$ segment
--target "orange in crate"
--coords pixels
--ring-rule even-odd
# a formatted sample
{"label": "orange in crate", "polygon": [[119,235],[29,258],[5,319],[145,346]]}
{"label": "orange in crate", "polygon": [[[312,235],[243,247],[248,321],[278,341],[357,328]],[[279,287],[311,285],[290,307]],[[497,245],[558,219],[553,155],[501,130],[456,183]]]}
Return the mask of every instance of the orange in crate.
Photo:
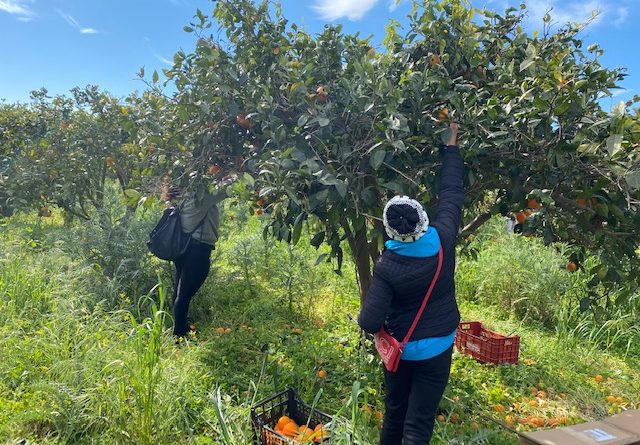
{"label": "orange in crate", "polygon": [[293,389],[288,389],[256,404],[251,410],[251,417],[255,434],[255,443],[263,445],[283,445],[315,443],[327,443],[329,439],[329,432],[327,426],[334,418],[317,409],[313,409],[301,400]]}
{"label": "orange in crate", "polygon": [[460,323],[455,340],[455,346],[461,352],[471,356],[480,362],[489,363],[503,363],[514,364],[518,363],[519,357],[520,336],[510,336],[508,337],[485,328],[481,322],[474,321]]}

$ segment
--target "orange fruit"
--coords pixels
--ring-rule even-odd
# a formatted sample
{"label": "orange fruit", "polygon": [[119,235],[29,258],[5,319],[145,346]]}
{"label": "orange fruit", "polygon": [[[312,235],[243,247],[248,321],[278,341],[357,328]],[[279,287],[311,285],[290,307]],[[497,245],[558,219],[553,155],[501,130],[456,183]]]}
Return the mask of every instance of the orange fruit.
{"label": "orange fruit", "polygon": [[277,423],[276,425],[276,429],[282,430],[286,424],[293,422],[293,421],[290,417],[286,416],[283,416],[279,418]]}
{"label": "orange fruit", "polygon": [[328,431],[324,425],[320,423],[314,428],[313,433],[314,442],[320,442],[325,438],[329,436],[329,432]]}
{"label": "orange fruit", "polygon": [[215,329],[215,332],[219,334],[224,334],[225,332],[225,328],[221,327],[219,327]]}
{"label": "orange fruit", "polygon": [[576,203],[580,206],[583,207],[587,207],[587,200],[585,198],[581,197],[580,197],[576,199]]}
{"label": "orange fruit", "polygon": [[536,395],[537,394],[539,390],[535,387],[531,387],[530,386],[529,391],[532,395]]}
{"label": "orange fruit", "polygon": [[438,113],[438,120],[441,121],[445,121],[449,119],[449,112],[447,107],[443,107]]}
{"label": "orange fruit", "polygon": [[430,61],[429,61],[431,65],[441,65],[441,61],[438,55],[436,54],[432,54],[430,57]]}
{"label": "orange fruit", "polygon": [[[570,272],[574,272],[577,270],[577,266],[575,262],[571,261],[569,261],[566,266],[566,269]],[[597,379],[595,380],[600,381],[602,380],[597,380]]]}
{"label": "orange fruit", "polygon": [[560,423],[559,419],[555,418],[549,418],[547,422],[548,426],[553,427],[557,427]]}
{"label": "orange fruit", "polygon": [[529,423],[531,426],[540,427],[541,427],[545,425],[545,420],[541,417],[534,416],[536,417],[532,417],[529,419]]}
{"label": "orange fruit", "polygon": [[624,399],[621,397],[616,397],[616,403],[620,404],[624,403]]}
{"label": "orange fruit", "polygon": [[261,208],[257,208],[255,211],[255,214],[258,216],[262,215],[264,212],[265,211]]}
{"label": "orange fruit", "polygon": [[500,404],[496,404],[494,408],[496,412],[503,412],[505,411],[505,407],[502,405]]}
{"label": "orange fruit", "polygon": [[322,369],[321,369],[317,371],[317,377],[320,379],[322,379],[326,378],[328,374],[326,370]]}
{"label": "orange fruit", "polygon": [[527,204],[529,209],[537,209],[541,207],[541,204],[534,198],[528,200],[528,204]]}
{"label": "orange fruit", "polygon": [[514,417],[511,415],[507,415],[505,418],[505,422],[510,426],[514,425],[515,421]]}
{"label": "orange fruit", "polygon": [[280,52],[281,51],[279,47],[277,47],[272,50],[272,51],[274,55],[278,55]]}
{"label": "orange fruit", "polygon": [[225,334],[227,334],[231,332],[233,330],[230,328],[225,328],[224,331]]}
{"label": "orange fruit", "polygon": [[213,164],[209,166],[207,172],[210,175],[214,175],[218,174],[221,170],[221,168],[217,165]]}
{"label": "orange fruit", "polygon": [[527,218],[527,217],[526,213],[522,212],[519,212],[515,214],[515,217],[518,223],[523,223]]}
{"label": "orange fruit", "polygon": [[107,156],[105,159],[105,163],[108,168],[109,168],[113,167],[114,163],[114,161],[112,157],[111,156]]}
{"label": "orange fruit", "polygon": [[460,422],[460,418],[459,414],[454,412],[450,416],[450,421],[453,423],[458,423]]}
{"label": "orange fruit", "polygon": [[547,393],[544,391],[540,391],[537,393],[537,397],[541,399],[546,399],[547,397]]}
{"label": "orange fruit", "polygon": [[538,402],[536,400],[533,400],[529,401],[529,406],[532,407],[536,407],[538,406]]}
{"label": "orange fruit", "polygon": [[605,378],[601,375],[596,375],[595,377],[595,381],[598,382],[602,382],[604,379]]}
{"label": "orange fruit", "polygon": [[303,425],[299,427],[299,436],[297,436],[303,440],[301,441],[305,441],[309,440],[314,433],[314,430],[305,425]]}
{"label": "orange fruit", "polygon": [[292,332],[293,332],[293,333],[298,335],[302,333],[302,329],[300,328],[294,328]]}
{"label": "orange fruit", "polygon": [[559,424],[563,425],[568,424],[569,420],[568,416],[560,416],[558,419]]}
{"label": "orange fruit", "polygon": [[374,416],[375,417],[377,421],[382,421],[384,417],[383,413],[382,412],[378,410],[379,411],[375,411]]}
{"label": "orange fruit", "polygon": [[249,130],[252,126],[251,119],[247,118],[245,114],[238,114],[236,117],[236,121],[238,125],[239,125],[245,129]]}
{"label": "orange fruit", "polygon": [[616,401],[616,397],[611,395],[610,395],[605,398],[607,402],[611,403],[615,403]]}
{"label": "orange fruit", "polygon": [[438,415],[437,417],[437,421],[441,423],[443,423],[447,420],[446,419],[444,415]]}
{"label": "orange fruit", "polygon": [[299,433],[299,428],[297,424],[293,421],[292,421],[288,423],[282,428],[282,434],[289,437],[296,437]]}

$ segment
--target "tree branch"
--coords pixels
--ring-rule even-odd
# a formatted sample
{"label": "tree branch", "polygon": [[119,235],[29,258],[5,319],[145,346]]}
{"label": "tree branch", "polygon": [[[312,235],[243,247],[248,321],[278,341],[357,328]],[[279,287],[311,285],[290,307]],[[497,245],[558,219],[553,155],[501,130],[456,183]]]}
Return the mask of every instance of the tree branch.
{"label": "tree branch", "polygon": [[490,211],[485,211],[480,214],[474,218],[471,222],[464,227],[458,236],[463,238],[468,236],[474,232],[491,218],[492,214]]}

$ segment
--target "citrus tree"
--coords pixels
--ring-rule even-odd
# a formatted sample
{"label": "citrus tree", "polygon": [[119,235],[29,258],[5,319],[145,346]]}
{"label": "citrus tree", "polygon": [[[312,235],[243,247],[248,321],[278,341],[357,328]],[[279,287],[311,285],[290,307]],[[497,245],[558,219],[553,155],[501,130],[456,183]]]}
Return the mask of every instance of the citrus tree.
{"label": "citrus tree", "polygon": [[137,124],[129,118],[129,108],[96,87],[74,88],[69,96],[48,97],[46,90],[32,92],[33,103],[7,106],[0,110],[3,132],[0,140],[3,167],[0,173],[3,186],[3,200],[15,208],[40,208],[43,216],[49,215],[49,205],[54,204],[64,210],[67,215],[89,220],[94,212],[102,208],[107,180],[111,178],[119,182],[122,190],[128,190],[130,180],[143,168],[144,154],[140,154],[139,145],[127,144],[129,132],[134,130]]}
{"label": "citrus tree", "polygon": [[[312,245],[329,244],[331,255],[319,257],[341,266],[345,239],[356,265],[362,299],[366,294],[371,274],[371,260],[377,257],[383,239],[380,218],[386,198],[400,193],[418,197],[431,213],[437,210],[438,147],[450,120],[461,122],[466,174],[467,225],[460,232],[466,237],[493,215],[516,214],[524,233],[543,236],[548,242],[565,241],[576,245],[572,260],[580,265],[588,249],[602,260],[593,274],[612,283],[637,278],[637,250],[640,233],[637,132],[638,119],[623,105],[606,114],[598,103],[624,76],[623,70],[609,70],[600,64],[601,49],[595,44],[585,48],[579,34],[584,25],[570,24],[552,33],[547,25],[541,33],[529,34],[522,29],[524,9],[508,9],[504,14],[472,9],[465,1],[415,2],[406,30],[390,22],[382,49],[373,48],[367,38],[343,33],[340,26],[327,26],[316,36],[285,20],[277,5],[245,0],[216,1],[212,18],[199,11],[186,31],[198,35],[195,51],[175,53],[173,67],[165,71],[166,79],[177,91],[171,98],[154,98],[146,113],[154,118],[158,146],[156,174],[171,175],[179,184],[204,190],[229,169],[246,171],[246,181],[235,187],[239,198],[252,200],[257,211],[270,214],[267,233],[296,244],[304,227],[310,229]],[[221,27],[216,39],[210,35],[213,26]],[[152,80],[158,87],[159,77],[155,72]]]}

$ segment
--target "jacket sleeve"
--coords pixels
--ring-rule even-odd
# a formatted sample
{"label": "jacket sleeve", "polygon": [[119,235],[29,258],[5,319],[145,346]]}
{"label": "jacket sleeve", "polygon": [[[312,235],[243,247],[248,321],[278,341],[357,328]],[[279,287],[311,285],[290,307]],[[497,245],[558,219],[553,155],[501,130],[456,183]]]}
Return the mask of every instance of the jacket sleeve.
{"label": "jacket sleeve", "polygon": [[376,273],[375,266],[370,287],[358,317],[358,323],[363,331],[373,334],[379,331],[383,326],[390,309],[393,294],[393,290],[390,284],[380,273]]}
{"label": "jacket sleeve", "polygon": [[443,163],[440,174],[440,183],[437,212],[435,220],[440,228],[439,233],[449,238],[452,243],[456,240],[461,222],[463,204],[464,200],[463,177],[463,161],[458,146],[446,146],[441,148],[440,152]]}

